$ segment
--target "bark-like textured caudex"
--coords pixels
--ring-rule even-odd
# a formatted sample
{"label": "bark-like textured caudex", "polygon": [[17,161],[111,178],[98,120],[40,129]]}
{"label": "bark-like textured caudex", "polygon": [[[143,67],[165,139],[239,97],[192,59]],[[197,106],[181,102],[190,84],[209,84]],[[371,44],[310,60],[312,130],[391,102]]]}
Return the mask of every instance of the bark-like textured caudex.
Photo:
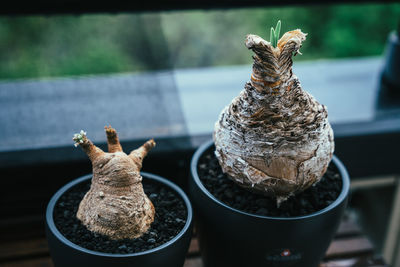
{"label": "bark-like textured caudex", "polygon": [[154,140],[149,140],[139,148],[133,151],[128,155],[123,152],[116,131],[110,126],[105,128],[107,137],[108,149],[108,153],[104,152],[93,144],[86,136],[85,131],[75,135],[73,140],[84,150],[92,162],[93,170],[93,175],[90,189],[86,194],[81,202],[77,213],[77,217],[90,231],[102,234],[108,236],[112,239],[135,238],[139,237],[147,231],[154,219],[155,211],[153,205],[144,192],[142,187],[140,171],[143,159],[147,154],[155,145]]}
{"label": "bark-like textured caudex", "polygon": [[214,138],[216,149],[215,153],[224,172],[235,182],[245,188],[267,195],[271,195],[277,198],[278,204],[293,194],[303,190],[319,181],[325,172],[330,161],[334,150],[333,132],[327,118],[327,108],[320,104],[308,93],[302,90],[299,80],[292,72],[292,56],[297,54],[306,36],[301,30],[294,30],[284,34],[275,49],[270,43],[255,35],[247,35],[245,45],[255,53],[251,80],[245,84],[244,90],[224,109],[215,125]]}

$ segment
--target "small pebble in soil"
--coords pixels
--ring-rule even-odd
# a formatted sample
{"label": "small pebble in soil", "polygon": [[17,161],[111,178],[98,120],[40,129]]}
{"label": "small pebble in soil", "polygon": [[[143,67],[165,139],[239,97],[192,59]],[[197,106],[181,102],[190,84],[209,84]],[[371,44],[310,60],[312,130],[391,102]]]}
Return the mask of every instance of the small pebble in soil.
{"label": "small pebble in soil", "polygon": [[143,183],[144,190],[151,200],[155,208],[156,212],[155,219],[150,228],[144,235],[138,238],[134,239],[112,240],[105,236],[95,233],[90,232],[76,217],[76,215],[80,202],[90,187],[90,181],[78,185],[69,190],[60,198],[55,207],[54,212],[54,219],[56,227],[67,239],[76,244],[87,249],[107,253],[120,254],[135,253],[145,251],[159,246],[167,242],[176,236],[183,228],[186,222],[187,214],[187,209],[182,199],[172,191],[158,183],[148,181],[144,178]]}
{"label": "small pebble in soil", "polygon": [[304,216],[316,212],[328,206],[339,196],[342,186],[342,182],[341,177],[335,166],[331,162],[327,171],[320,181],[315,185],[281,203],[278,209],[275,198],[262,195],[247,191],[236,184],[223,173],[218,161],[214,154],[214,146],[202,155],[199,161],[198,170],[199,177],[202,182],[208,191],[218,199],[227,205],[236,209],[253,214],[266,216],[283,217]]}

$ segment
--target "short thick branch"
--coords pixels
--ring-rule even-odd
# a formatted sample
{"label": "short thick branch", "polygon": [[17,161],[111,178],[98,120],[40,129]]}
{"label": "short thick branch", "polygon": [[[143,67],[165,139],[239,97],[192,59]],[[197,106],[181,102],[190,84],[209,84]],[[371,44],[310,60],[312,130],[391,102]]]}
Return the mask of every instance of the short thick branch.
{"label": "short thick branch", "polygon": [[149,140],[140,147],[137,149],[132,151],[129,155],[129,156],[135,163],[138,167],[140,170],[142,166],[142,162],[144,158],[152,148],[154,148],[156,144],[154,140],[152,139],[150,140]]}

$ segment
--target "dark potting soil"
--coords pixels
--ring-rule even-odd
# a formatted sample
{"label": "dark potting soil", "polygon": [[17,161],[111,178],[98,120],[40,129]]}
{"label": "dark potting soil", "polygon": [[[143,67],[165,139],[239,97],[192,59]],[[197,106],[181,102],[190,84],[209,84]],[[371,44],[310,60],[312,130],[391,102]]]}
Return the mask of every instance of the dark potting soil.
{"label": "dark potting soil", "polygon": [[154,222],[151,225],[150,229],[141,237],[134,239],[112,240],[105,236],[95,233],[90,232],[76,217],[79,204],[90,187],[90,179],[87,183],[82,183],[72,188],[63,195],[58,201],[54,210],[54,220],[56,226],[60,233],[73,243],[90,250],[101,252],[117,254],[125,254],[145,251],[159,246],[167,242],[176,236],[183,228],[186,222],[187,214],[187,209],[182,199],[172,191],[158,183],[148,182],[143,178],[143,186],[145,192],[152,202],[156,210]]}
{"label": "dark potting soil", "polygon": [[331,204],[340,194],[342,186],[342,182],[341,177],[335,166],[331,163],[322,179],[315,185],[281,203],[278,209],[275,198],[262,195],[247,191],[236,184],[223,173],[218,161],[214,154],[214,150],[208,150],[202,156],[199,161],[198,170],[199,177],[206,189],[218,199],[227,205],[236,209],[249,213],[258,215],[280,217],[287,217],[300,216],[310,214],[320,210]]}

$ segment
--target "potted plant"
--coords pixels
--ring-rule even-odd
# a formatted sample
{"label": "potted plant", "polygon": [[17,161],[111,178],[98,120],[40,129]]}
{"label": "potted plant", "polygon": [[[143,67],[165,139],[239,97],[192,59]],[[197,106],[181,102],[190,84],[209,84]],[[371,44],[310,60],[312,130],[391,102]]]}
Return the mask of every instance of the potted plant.
{"label": "potted plant", "polygon": [[134,150],[128,155],[123,152],[116,131],[110,126],[105,127],[109,153],[104,152],[93,144],[87,137],[84,130],[74,136],[75,145],[80,147],[85,151],[92,163],[93,169],[93,174],[84,176],[73,181],[64,186],[53,196],[48,205],[46,213],[46,233],[52,258],[56,266],[182,266],[190,243],[192,228],[192,209],[189,201],[185,194],[180,188],[164,178],[148,173],[140,173],[143,159],[156,143],[152,140],[148,141],[138,149]]}
{"label": "potted plant", "polygon": [[205,266],[318,266],[328,247],[338,226],[346,205],[349,188],[349,177],[342,163],[333,155],[334,145],[332,129],[327,119],[327,109],[301,88],[299,80],[292,72],[292,57],[297,54],[306,36],[301,30],[288,31],[279,40],[280,21],[275,29],[271,28],[271,41],[269,42],[256,35],[247,35],[245,45],[254,52],[254,63],[250,81],[246,83],[244,89],[221,113],[215,125],[213,139],[199,148],[192,158],[189,191],[196,214],[196,223],[201,252]]}

